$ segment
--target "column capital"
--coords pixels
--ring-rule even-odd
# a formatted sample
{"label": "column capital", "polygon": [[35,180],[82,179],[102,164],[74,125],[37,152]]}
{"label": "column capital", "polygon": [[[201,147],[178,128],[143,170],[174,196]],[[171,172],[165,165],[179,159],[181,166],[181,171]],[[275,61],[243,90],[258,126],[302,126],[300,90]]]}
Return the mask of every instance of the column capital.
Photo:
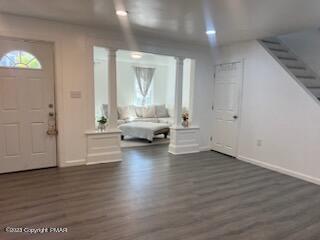
{"label": "column capital", "polygon": [[118,49],[116,48],[108,48],[108,52],[109,54],[107,55],[112,56],[116,56],[116,53]]}
{"label": "column capital", "polygon": [[181,63],[182,62],[185,60],[185,57],[179,56],[175,56],[176,61]]}

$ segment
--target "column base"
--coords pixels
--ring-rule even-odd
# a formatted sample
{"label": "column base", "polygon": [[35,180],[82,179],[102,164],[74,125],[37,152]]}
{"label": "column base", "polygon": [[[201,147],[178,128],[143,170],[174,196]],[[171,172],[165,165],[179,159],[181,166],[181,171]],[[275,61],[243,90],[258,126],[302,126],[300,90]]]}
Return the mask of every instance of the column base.
{"label": "column base", "polygon": [[172,127],[170,130],[170,138],[169,153],[176,155],[192,153],[200,152],[199,141],[200,132],[200,128],[198,127],[191,127],[187,128],[177,127]]}
{"label": "column base", "polygon": [[122,161],[122,153],[120,143],[121,130],[115,129],[113,130],[109,129],[103,132],[93,131],[88,131],[85,133],[87,137],[87,155],[86,164],[89,165],[100,164],[105,163],[118,162]]}

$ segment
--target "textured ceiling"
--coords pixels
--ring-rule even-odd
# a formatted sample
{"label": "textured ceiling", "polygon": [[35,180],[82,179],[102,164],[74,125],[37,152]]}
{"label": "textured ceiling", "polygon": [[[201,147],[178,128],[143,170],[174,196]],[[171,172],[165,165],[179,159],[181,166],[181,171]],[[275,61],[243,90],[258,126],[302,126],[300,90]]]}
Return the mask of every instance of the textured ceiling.
{"label": "textured ceiling", "polygon": [[[125,0],[121,1],[113,0],[0,0],[0,12],[79,24],[84,25],[102,27],[109,29],[120,29],[121,25],[114,9],[125,9],[129,11],[128,19],[129,25],[133,32],[139,34],[146,34],[158,37],[200,44],[206,44],[217,41],[220,45],[232,42],[282,34],[309,28],[317,27],[320,22],[320,0],[314,0]],[[216,39],[208,39],[204,30],[216,28]]]}

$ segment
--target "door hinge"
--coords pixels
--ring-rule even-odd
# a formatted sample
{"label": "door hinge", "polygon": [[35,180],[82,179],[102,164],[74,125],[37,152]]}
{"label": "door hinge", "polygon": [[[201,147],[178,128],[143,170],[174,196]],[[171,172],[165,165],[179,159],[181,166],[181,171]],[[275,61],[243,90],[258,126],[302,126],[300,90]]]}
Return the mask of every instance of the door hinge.
{"label": "door hinge", "polygon": [[214,109],[214,105],[212,105],[212,112]]}
{"label": "door hinge", "polygon": [[216,74],[214,72],[214,76],[213,74],[214,80],[216,78]]}

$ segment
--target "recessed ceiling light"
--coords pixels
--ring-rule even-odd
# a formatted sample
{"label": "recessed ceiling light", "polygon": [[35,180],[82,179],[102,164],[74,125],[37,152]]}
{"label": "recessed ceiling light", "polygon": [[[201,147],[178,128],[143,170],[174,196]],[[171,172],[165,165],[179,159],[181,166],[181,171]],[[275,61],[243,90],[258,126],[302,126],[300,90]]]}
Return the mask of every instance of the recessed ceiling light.
{"label": "recessed ceiling light", "polygon": [[136,59],[141,59],[143,55],[142,53],[138,52],[132,52],[131,54],[131,58]]}
{"label": "recessed ceiling light", "polygon": [[128,15],[128,11],[121,10],[117,10],[116,13],[118,16],[127,16]]}
{"label": "recessed ceiling light", "polygon": [[216,34],[216,31],[214,30],[207,30],[206,33],[208,35],[212,35]]}

